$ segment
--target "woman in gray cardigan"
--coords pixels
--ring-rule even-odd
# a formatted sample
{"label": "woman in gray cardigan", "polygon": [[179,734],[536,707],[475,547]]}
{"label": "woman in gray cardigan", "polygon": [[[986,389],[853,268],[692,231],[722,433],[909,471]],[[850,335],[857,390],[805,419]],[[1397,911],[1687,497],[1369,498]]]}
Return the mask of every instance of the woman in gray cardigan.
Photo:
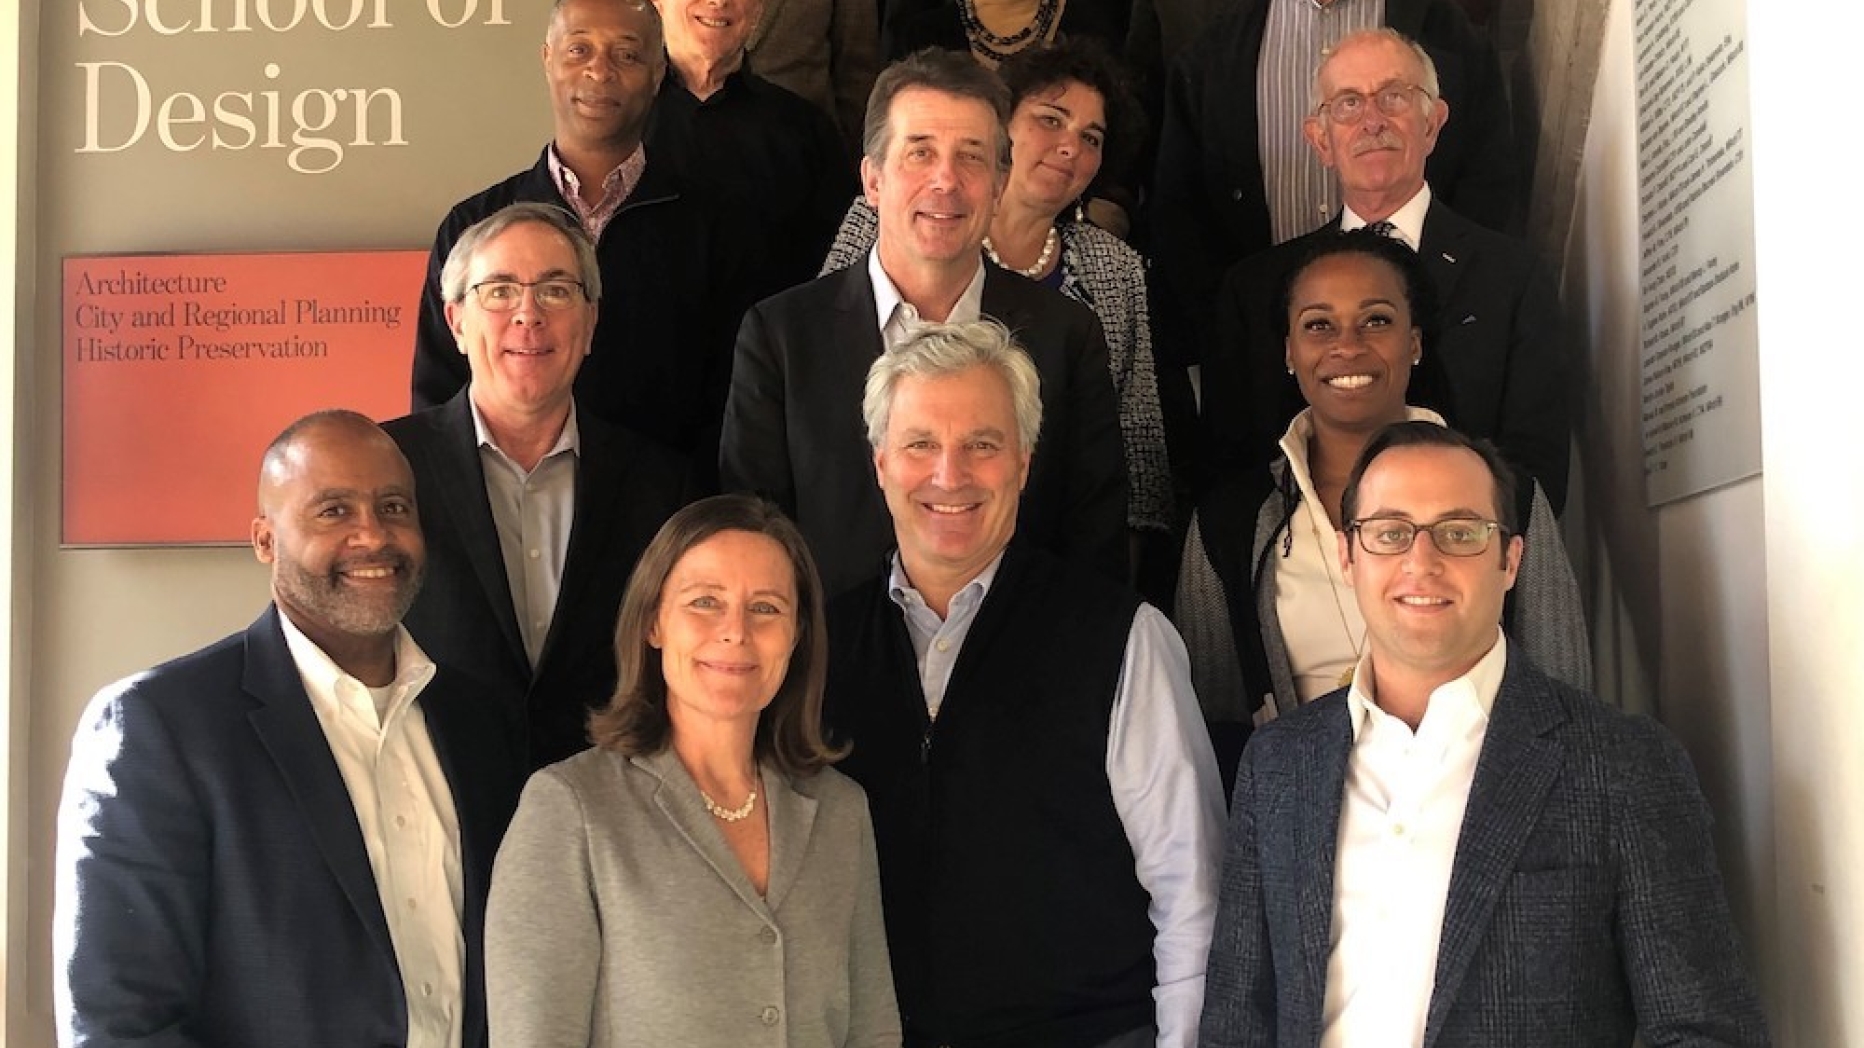
{"label": "woman in gray cardigan", "polygon": [[819,734],[825,654],[822,594],[800,533],[769,504],[746,496],[717,496],[685,508],[669,520],[641,558],[623,601],[617,628],[619,683],[614,699],[590,718],[595,747],[532,776],[497,859],[487,917],[486,976],[492,1048],[738,1048],[749,1043],[811,1048],[900,1045],[901,1035],[882,918],[875,847],[865,798],[858,786],[826,766],[838,756]]}

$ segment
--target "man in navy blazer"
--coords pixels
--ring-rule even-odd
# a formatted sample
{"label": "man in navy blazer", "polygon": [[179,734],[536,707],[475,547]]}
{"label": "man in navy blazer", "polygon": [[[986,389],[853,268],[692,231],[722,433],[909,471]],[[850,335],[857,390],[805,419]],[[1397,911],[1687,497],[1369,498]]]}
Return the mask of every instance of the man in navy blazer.
{"label": "man in navy blazer", "polygon": [[61,1048],[329,1048],[336,1045],[471,1048],[486,1043],[481,950],[484,903],[496,848],[515,803],[524,770],[496,708],[466,677],[432,664],[397,623],[419,585],[423,554],[412,476],[392,441],[360,414],[322,411],[289,427],[265,454],[253,543],[258,559],[272,566],[274,603],[244,632],[108,687],[94,698],[74,738],[58,820],[54,935],[57,1034]]}
{"label": "man in navy blazer", "polygon": [[[1410,402],[1440,411],[1454,428],[1497,442],[1517,472],[1538,483],[1556,512],[1562,510],[1567,486],[1571,396],[1559,301],[1551,278],[1526,242],[1491,230],[1451,209],[1435,182],[1426,182],[1427,164],[1445,146],[1445,132],[1468,116],[1448,106],[1431,54],[1390,28],[1346,36],[1316,73],[1315,96],[1326,103],[1304,125],[1309,144],[1339,179],[1343,210],[1323,229],[1246,258],[1227,274],[1213,307],[1215,337],[1206,348],[1202,376],[1203,474],[1260,467],[1277,456],[1276,445],[1292,417],[1304,406],[1297,385],[1284,371],[1287,312],[1277,293],[1315,235],[1373,224],[1415,249],[1431,277],[1438,309],[1427,319],[1424,358],[1412,380]],[[1525,512],[1532,491],[1523,483],[1519,503]]]}
{"label": "man in navy blazer", "polygon": [[555,762],[586,748],[588,710],[607,704],[616,683],[613,637],[621,595],[641,551],[683,500],[690,481],[686,460],[664,446],[583,410],[571,391],[592,344],[604,288],[594,243],[564,211],[539,203],[509,205],[463,232],[441,272],[446,318],[472,379],[447,403],[385,424],[406,455],[422,492],[428,555],[427,581],[405,620],[410,631],[439,661],[467,670],[489,685],[526,731],[532,768]]}
{"label": "man in navy blazer", "polygon": [[1766,1046],[1766,1026],[1738,949],[1711,842],[1710,817],[1686,755],[1660,724],[1621,712],[1542,674],[1508,644],[1497,624],[1524,545],[1514,529],[1509,471],[1491,445],[1427,423],[1399,423],[1374,436],[1348,479],[1339,559],[1368,625],[1367,649],[1349,686],[1262,727],[1245,750],[1235,789],[1200,1031],[1202,1048],[1308,1048],[1368,1045],[1427,1048],[1557,1045],[1563,1048],[1628,1048],[1638,1034],[1651,1046]]}
{"label": "man in navy blazer", "polygon": [[869,365],[924,321],[971,322],[988,315],[1011,330],[1041,374],[1044,453],[1035,460],[1020,506],[1018,536],[1121,581],[1126,575],[1125,464],[1105,339],[1093,312],[1059,293],[983,261],[981,248],[1009,166],[1007,88],[966,55],[927,50],[884,70],[871,97],[862,172],[866,196],[879,212],[878,244],[867,260],[767,299],[750,309],[739,331],[718,464],[724,489],[763,493],[793,517],[812,548],[827,594],[837,594],[884,570],[893,539],[892,520],[873,480],[871,455],[859,410]]}

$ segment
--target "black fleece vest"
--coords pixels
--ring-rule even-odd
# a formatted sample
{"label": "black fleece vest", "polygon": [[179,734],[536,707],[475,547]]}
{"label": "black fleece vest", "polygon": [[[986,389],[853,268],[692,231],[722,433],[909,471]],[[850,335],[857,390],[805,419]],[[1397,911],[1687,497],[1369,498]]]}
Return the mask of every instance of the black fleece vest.
{"label": "black fleece vest", "polygon": [[831,606],[828,717],[834,736],[855,746],[839,767],[866,788],[875,824],[890,948],[908,1046],[1083,1048],[1153,1021],[1153,925],[1105,771],[1111,712],[1138,597],[1036,550],[1011,546],[960,651],[936,724],[929,720],[902,611],[889,597],[884,577],[850,591]]}

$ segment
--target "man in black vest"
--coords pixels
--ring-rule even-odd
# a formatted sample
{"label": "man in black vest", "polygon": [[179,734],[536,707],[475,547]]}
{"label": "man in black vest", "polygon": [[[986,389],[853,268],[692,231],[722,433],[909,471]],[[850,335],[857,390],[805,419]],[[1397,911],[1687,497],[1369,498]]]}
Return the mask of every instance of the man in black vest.
{"label": "man in black vest", "polygon": [[1012,539],[1043,411],[1036,368],[1001,325],[982,322],[922,327],[869,369],[862,412],[897,543],[891,571],[847,592],[830,606],[828,717],[835,734],[854,748],[840,767],[868,790],[878,843],[887,926],[907,1045],[1189,1048],[1202,996],[1223,805],[1216,770],[1193,697],[1182,642],[1163,616],[1120,585]]}

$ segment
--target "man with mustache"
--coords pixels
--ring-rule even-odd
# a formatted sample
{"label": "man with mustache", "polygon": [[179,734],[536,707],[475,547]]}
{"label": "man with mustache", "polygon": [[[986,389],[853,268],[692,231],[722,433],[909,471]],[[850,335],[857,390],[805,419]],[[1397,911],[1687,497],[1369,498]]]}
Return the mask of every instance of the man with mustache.
{"label": "man with mustache", "polygon": [[551,204],[573,213],[595,244],[606,294],[600,303],[591,356],[575,383],[583,408],[606,421],[632,428],[693,459],[695,473],[709,488],[716,464],[719,417],[728,383],[732,333],[754,293],[745,258],[716,202],[696,196],[667,157],[643,143],[652,106],[667,69],[660,18],[648,0],[555,0],[542,50],[542,63],[550,91],[554,133],[533,167],[457,204],[442,221],[429,262],[417,331],[413,370],[413,406],[417,410],[445,404],[470,380],[469,368],[454,343],[441,273],[457,239],[469,227],[515,201]]}
{"label": "man with mustache", "polygon": [[1572,1048],[1627,1048],[1636,1043],[1704,1048],[1762,1048],[1770,1042],[1760,1005],[1741,957],[1714,852],[1710,816],[1687,755],[1661,724],[1616,709],[1534,667],[1498,626],[1505,594],[1515,583],[1525,546],[1514,519],[1511,472],[1492,445],[1429,422],[1411,420],[1378,431],[1352,467],[1344,490],[1337,559],[1367,624],[1366,648],[1348,686],[1266,724],[1248,743],[1236,781],[1201,1023],[1200,1048],[1485,1048],[1538,1045]]}
{"label": "man with mustache", "polygon": [[[1551,278],[1527,243],[1476,224],[1449,207],[1426,181],[1426,162],[1457,115],[1442,96],[1436,66],[1425,49],[1388,27],[1347,35],[1317,69],[1304,135],[1319,159],[1338,179],[1342,209],[1323,231],[1373,226],[1415,249],[1434,283],[1439,309],[1425,325],[1424,357],[1410,384],[1412,404],[1436,409],[1458,430],[1495,441],[1521,478],[1518,507],[1525,522],[1536,482],[1557,513],[1566,496],[1571,399],[1559,304]],[[1226,277],[1215,305],[1217,338],[1206,348],[1203,377],[1204,470],[1251,469],[1271,460],[1286,423],[1304,406],[1296,383],[1282,368],[1284,355],[1277,319],[1286,315],[1275,296],[1289,268],[1308,247],[1304,237],[1239,262]]]}
{"label": "man with mustache", "polygon": [[57,1039],[66,1048],[159,1044],[187,1048],[296,1048],[388,1044],[419,1048],[477,1048],[487,1039],[482,976],[483,909],[495,854],[525,771],[511,732],[491,700],[464,676],[431,662],[399,622],[420,587],[425,558],[413,476],[393,441],[361,414],[325,410],[293,423],[264,452],[252,536],[253,551],[272,569],[273,604],[245,632],[106,688],[94,698],[74,737],[58,818],[54,922]]}
{"label": "man with mustache", "polygon": [[826,720],[853,749],[838,767],[866,789],[875,825],[888,939],[908,1045],[1041,1045],[1047,1048],[1191,1048],[1201,996],[1223,803],[1214,760],[1190,687],[1186,652],[1173,626],[1129,589],[1020,541],[1019,499],[1038,448],[1050,455],[1037,369],[1000,324],[985,322],[923,326],[869,368],[861,406],[872,462],[898,546],[881,571],[830,604]]}
{"label": "man with mustache", "polygon": [[1124,456],[1105,340],[1094,312],[1060,293],[984,261],[982,246],[1009,169],[1009,96],[1000,80],[964,54],[929,49],[895,63],[880,75],[869,103],[862,174],[866,199],[878,209],[878,242],[863,264],[853,265],[767,299],[746,313],[738,337],[719,463],[725,489],[758,492],[775,501],[794,519],[812,547],[827,594],[837,593],[881,570],[893,536],[885,505],[866,475],[871,453],[854,410],[869,364],[927,322],[970,322],[989,316],[1015,331],[1042,376],[1047,454],[1034,466],[1022,498],[1023,538],[1114,578],[1126,578],[1126,484]]}
{"label": "man with mustache", "polygon": [[607,703],[617,681],[612,634],[623,591],[636,560],[664,521],[684,502],[685,468],[673,451],[584,410],[572,386],[590,353],[600,303],[607,294],[593,243],[569,213],[543,203],[512,204],[467,230],[453,247],[441,276],[447,318],[472,380],[447,403],[385,424],[401,447],[423,492],[429,565],[427,583],[407,615],[408,628],[439,660],[472,673],[491,687],[511,718],[525,726],[532,767],[541,767],[586,749],[588,712]]}

